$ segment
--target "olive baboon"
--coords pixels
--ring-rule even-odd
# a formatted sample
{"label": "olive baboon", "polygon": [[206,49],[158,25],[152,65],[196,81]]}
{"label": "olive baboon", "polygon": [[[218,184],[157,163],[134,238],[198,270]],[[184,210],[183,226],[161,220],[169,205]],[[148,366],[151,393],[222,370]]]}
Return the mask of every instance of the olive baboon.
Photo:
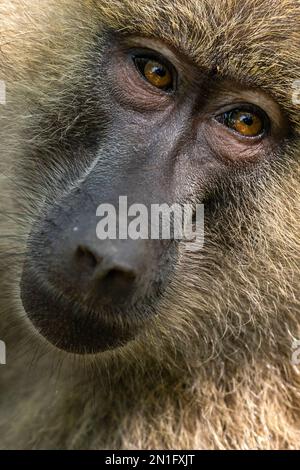
{"label": "olive baboon", "polygon": [[[0,78],[6,85],[6,105],[0,105],[0,170],[1,200],[0,223],[0,337],[6,343],[7,365],[1,367],[0,448],[98,449],[103,448],[185,448],[202,449],[297,448],[300,436],[300,370],[291,362],[293,340],[300,338],[299,268],[300,109],[292,98],[293,83],[300,78],[300,3],[295,0],[138,0],[62,0],[6,0],[0,4]],[[108,243],[96,239],[96,208],[102,202],[115,204],[120,195],[127,195],[130,203],[205,203],[205,244],[197,254],[180,242],[157,240],[116,240]]]}

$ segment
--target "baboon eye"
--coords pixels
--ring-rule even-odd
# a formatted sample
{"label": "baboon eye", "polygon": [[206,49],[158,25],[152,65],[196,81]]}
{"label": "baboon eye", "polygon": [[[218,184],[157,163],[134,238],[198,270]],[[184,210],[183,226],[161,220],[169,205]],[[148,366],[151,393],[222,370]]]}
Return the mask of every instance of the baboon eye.
{"label": "baboon eye", "polygon": [[226,112],[221,115],[219,115],[216,119],[227,127],[233,130],[242,136],[251,138],[263,136],[266,132],[268,127],[268,118],[264,112],[260,108],[250,109],[245,107],[241,107]]}
{"label": "baboon eye", "polygon": [[147,57],[134,57],[134,62],[137,68],[143,77],[153,86],[163,91],[170,92],[174,90],[175,80],[174,76],[174,72],[171,65],[166,64],[162,61]]}

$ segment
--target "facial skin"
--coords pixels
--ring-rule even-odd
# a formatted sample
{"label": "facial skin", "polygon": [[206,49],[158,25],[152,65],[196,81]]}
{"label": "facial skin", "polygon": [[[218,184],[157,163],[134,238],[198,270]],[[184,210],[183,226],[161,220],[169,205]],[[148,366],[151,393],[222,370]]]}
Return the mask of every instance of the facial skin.
{"label": "facial skin", "polygon": [[[27,315],[39,332],[60,349],[78,353],[94,353],[124,345],[144,329],[158,310],[160,299],[172,277],[178,258],[178,244],[161,240],[120,240],[103,242],[96,238],[96,210],[100,203],[110,203],[116,207],[119,196],[128,195],[128,204],[141,203],[150,208],[150,204],[201,203],[222,184],[234,181],[266,162],[271,162],[283,148],[289,127],[286,117],[274,99],[258,88],[247,86],[219,76],[216,69],[209,70],[201,69],[178,51],[157,40],[114,34],[107,37],[99,63],[90,63],[91,69],[86,71],[89,81],[85,86],[85,93],[93,94],[93,121],[89,125],[89,137],[78,146],[68,135],[64,142],[64,159],[80,159],[84,153],[89,162],[89,168],[83,177],[74,178],[71,188],[65,190],[63,195],[58,201],[50,194],[35,223],[29,238],[21,285],[21,298]],[[104,131],[96,123],[102,122],[109,108],[110,114]],[[60,187],[67,186],[65,176],[59,182]]]}

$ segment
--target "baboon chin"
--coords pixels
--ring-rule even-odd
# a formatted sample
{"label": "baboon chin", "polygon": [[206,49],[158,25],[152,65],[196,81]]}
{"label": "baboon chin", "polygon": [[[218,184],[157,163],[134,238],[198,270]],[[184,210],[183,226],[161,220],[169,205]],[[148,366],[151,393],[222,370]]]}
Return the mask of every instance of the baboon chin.
{"label": "baboon chin", "polygon": [[[167,0],[111,1],[5,0],[0,7],[0,339],[6,347],[6,365],[0,365],[0,449],[297,449],[300,435],[300,303],[299,214],[300,160],[300,4],[294,0],[250,1]],[[154,207],[190,206],[195,224],[196,207],[205,205],[204,243],[195,250],[185,240],[156,236],[123,237],[119,218],[114,237],[98,238],[99,214],[117,206],[121,196],[127,196],[129,222],[143,210],[149,215]]]}

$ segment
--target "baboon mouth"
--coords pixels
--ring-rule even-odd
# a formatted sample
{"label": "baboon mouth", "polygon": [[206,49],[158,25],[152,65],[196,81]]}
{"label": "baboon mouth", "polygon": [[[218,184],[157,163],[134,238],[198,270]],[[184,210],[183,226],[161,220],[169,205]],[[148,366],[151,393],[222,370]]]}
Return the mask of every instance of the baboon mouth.
{"label": "baboon mouth", "polygon": [[94,354],[118,348],[124,346],[135,338],[140,328],[136,324],[113,317],[110,321],[110,316],[108,311],[99,312],[89,311],[78,303],[72,302],[65,299],[63,295],[54,294],[51,290],[39,282],[32,289],[32,276],[31,282],[27,282],[28,276],[27,272],[21,283],[21,298],[24,308],[29,319],[40,334],[54,346],[66,352],[77,354]]}

